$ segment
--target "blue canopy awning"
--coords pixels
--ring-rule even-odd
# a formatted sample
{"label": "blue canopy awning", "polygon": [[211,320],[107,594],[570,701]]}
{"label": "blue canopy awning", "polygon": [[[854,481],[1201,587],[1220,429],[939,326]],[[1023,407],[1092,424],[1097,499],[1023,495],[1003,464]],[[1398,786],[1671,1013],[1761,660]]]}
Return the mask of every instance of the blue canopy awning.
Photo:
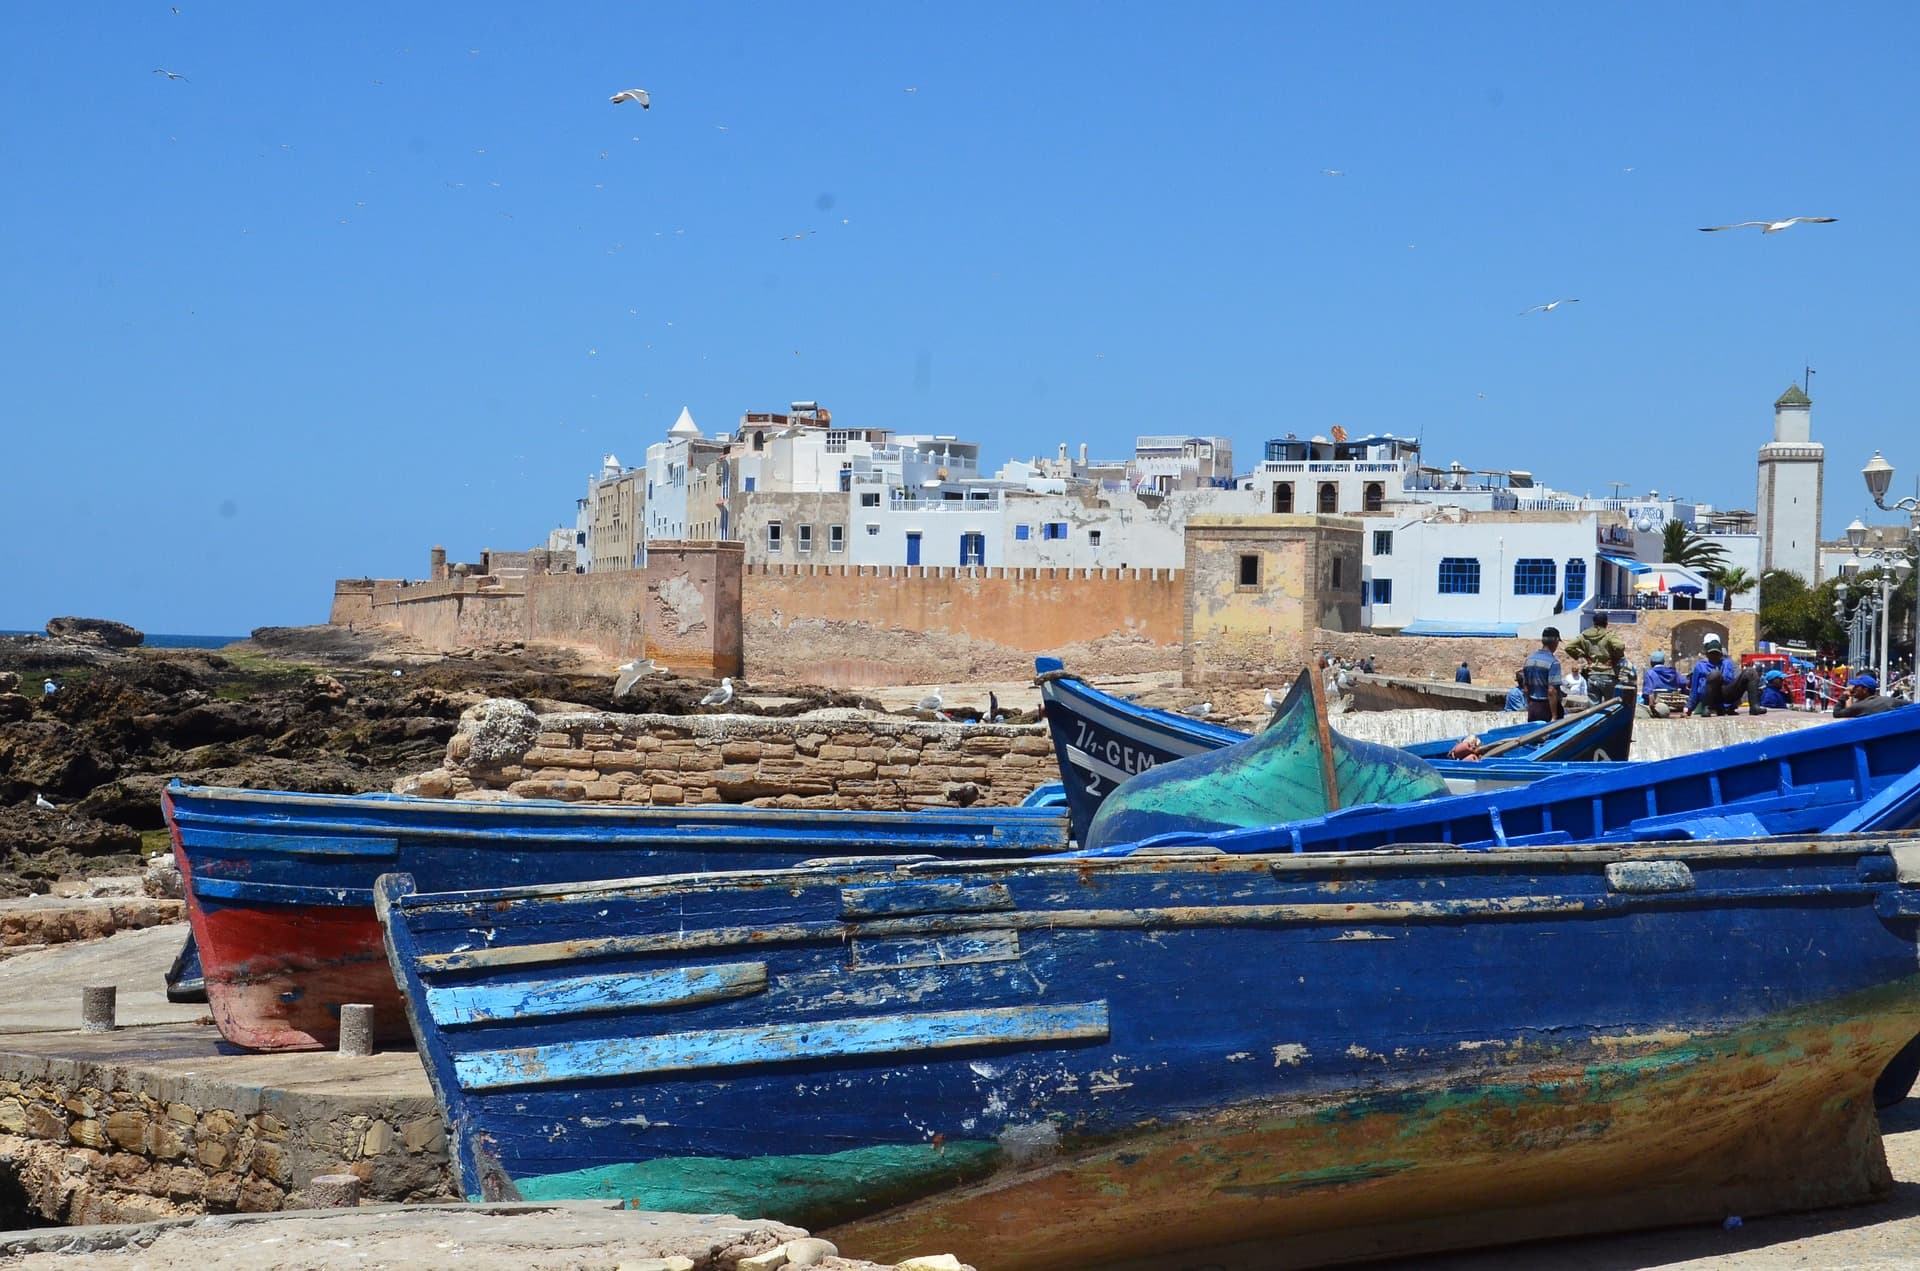
{"label": "blue canopy awning", "polygon": [[1487,624],[1457,623],[1426,619],[1418,619],[1402,628],[1400,634],[1447,637],[1513,637],[1519,634],[1517,624]]}
{"label": "blue canopy awning", "polygon": [[1641,574],[1649,571],[1653,567],[1648,564],[1637,560],[1601,553],[1598,559],[1635,574]]}

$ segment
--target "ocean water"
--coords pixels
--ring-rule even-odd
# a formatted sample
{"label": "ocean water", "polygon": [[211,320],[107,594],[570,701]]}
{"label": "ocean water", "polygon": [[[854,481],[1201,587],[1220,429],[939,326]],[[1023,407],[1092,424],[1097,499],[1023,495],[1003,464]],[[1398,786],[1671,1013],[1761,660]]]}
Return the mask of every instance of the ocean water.
{"label": "ocean water", "polygon": [[[200,648],[215,649],[249,638],[245,635],[156,634],[148,632],[145,636],[144,647],[161,648]],[[43,635],[45,631],[0,630],[0,635]]]}

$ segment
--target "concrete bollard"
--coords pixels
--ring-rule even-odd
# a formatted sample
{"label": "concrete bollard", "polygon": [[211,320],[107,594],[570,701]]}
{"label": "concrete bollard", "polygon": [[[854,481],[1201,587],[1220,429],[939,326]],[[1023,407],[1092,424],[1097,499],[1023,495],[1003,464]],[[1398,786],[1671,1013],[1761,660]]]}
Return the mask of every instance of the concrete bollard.
{"label": "concrete bollard", "polygon": [[82,992],[82,1021],[83,1031],[91,1033],[102,1033],[115,1031],[116,1000],[117,992],[114,985],[84,986]]}
{"label": "concrete bollard", "polygon": [[343,1004],[340,1008],[340,1030],[338,1048],[339,1054],[351,1056],[370,1056],[373,1052],[373,1006],[369,1004]]}
{"label": "concrete bollard", "polygon": [[319,1209],[356,1207],[360,1202],[361,1181],[358,1176],[351,1174],[314,1175],[309,1181],[307,1189],[309,1207]]}

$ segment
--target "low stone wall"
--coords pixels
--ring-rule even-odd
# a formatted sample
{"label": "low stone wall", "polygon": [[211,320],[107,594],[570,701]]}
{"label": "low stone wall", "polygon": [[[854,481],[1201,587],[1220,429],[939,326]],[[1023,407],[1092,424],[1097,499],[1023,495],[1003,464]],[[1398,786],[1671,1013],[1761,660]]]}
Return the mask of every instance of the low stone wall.
{"label": "low stone wall", "polygon": [[[784,719],[729,715],[693,716],[576,713],[535,716],[522,705],[496,701],[470,712],[448,747],[445,767],[399,782],[397,791],[439,797],[474,797],[502,791],[520,797],[662,805],[713,803],[775,807],[895,810],[966,806],[1011,806],[1058,775],[1046,726],[965,725],[829,715]],[[501,727],[500,716],[517,708],[526,714],[519,728]]]}
{"label": "low stone wall", "polygon": [[61,943],[100,938],[122,930],[134,930],[186,920],[184,901],[136,896],[69,899],[54,897],[36,897],[0,902],[0,958]]}
{"label": "low stone wall", "polygon": [[454,1198],[442,1119],[430,1097],[321,1101],[295,1092],[224,1083],[110,1063],[32,1053],[0,1052],[0,1153],[30,1206],[49,1221],[71,1224],[126,1222],[202,1213],[259,1212],[305,1207],[304,1187],[317,1174],[350,1172],[361,1176],[366,1199],[396,1201]]}

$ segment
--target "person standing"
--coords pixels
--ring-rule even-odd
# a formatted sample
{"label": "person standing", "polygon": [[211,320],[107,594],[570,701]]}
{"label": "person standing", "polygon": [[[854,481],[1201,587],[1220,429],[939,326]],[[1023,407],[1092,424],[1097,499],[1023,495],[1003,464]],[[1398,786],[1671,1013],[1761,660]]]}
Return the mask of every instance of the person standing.
{"label": "person standing", "polygon": [[1464,658],[1454,673],[1454,679],[1456,683],[1471,684],[1471,674],[1468,662]]}
{"label": "person standing", "polygon": [[1689,714],[1735,715],[1741,700],[1748,701],[1750,714],[1764,714],[1767,709],[1759,704],[1760,683],[1752,668],[1741,669],[1736,675],[1734,664],[1728,659],[1721,637],[1710,633],[1703,642],[1703,657],[1695,661],[1690,677]]}
{"label": "person standing", "polygon": [[1589,684],[1583,664],[1575,663],[1570,673],[1566,676],[1563,686],[1563,694],[1569,698],[1590,698]]}
{"label": "person standing", "polygon": [[1527,700],[1528,722],[1543,722],[1564,717],[1562,668],[1556,654],[1560,639],[1558,628],[1548,626],[1541,633],[1541,648],[1534,651],[1524,662],[1520,673]]}
{"label": "person standing", "polygon": [[1585,672],[1589,695],[1594,702],[1610,701],[1619,691],[1621,677],[1620,668],[1626,657],[1625,643],[1619,635],[1611,631],[1609,616],[1605,609],[1594,612],[1592,627],[1565,645],[1570,658],[1584,660],[1587,664]]}

